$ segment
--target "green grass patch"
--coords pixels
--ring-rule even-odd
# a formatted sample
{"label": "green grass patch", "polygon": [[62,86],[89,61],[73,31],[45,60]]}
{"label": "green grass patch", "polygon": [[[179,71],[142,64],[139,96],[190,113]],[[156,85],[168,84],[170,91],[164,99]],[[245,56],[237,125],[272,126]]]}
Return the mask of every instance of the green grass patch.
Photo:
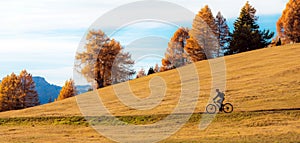
{"label": "green grass patch", "polygon": [[84,117],[76,116],[72,116],[74,117],[24,117],[6,118],[0,118],[0,126],[9,125],[13,125],[11,126],[18,125],[33,125],[31,126],[38,125],[50,125],[48,124],[57,125],[88,125],[88,123]]}
{"label": "green grass patch", "polygon": [[[69,125],[81,125],[88,126],[89,124],[94,125],[124,125],[128,124],[141,125],[152,124],[164,119],[169,115],[163,114],[159,115],[151,115],[129,116],[122,116],[110,117],[108,116],[90,117],[75,116],[69,117],[27,117],[5,118],[0,118],[0,126],[9,125]],[[252,112],[234,112],[229,114],[221,113],[217,114],[214,118],[212,117],[213,122],[225,122],[229,123],[240,122],[238,123],[244,122],[248,123],[244,126],[252,127],[261,126],[267,126],[276,124],[280,124],[287,120],[291,121],[292,120],[297,120],[300,118],[300,114],[299,110],[291,110],[289,111],[274,111]],[[199,123],[203,117],[204,114],[192,114],[187,123]],[[270,116],[274,118],[267,119],[267,116]],[[178,114],[179,119],[181,114]]]}

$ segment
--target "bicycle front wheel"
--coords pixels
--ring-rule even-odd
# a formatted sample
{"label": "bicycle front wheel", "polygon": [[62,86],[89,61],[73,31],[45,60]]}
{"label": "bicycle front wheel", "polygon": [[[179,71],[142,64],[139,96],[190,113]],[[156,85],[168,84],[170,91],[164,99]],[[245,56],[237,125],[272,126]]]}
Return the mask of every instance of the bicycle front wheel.
{"label": "bicycle front wheel", "polygon": [[206,112],[210,114],[214,114],[216,112],[217,108],[214,104],[210,104],[206,106]]}
{"label": "bicycle front wheel", "polygon": [[233,110],[233,106],[229,103],[225,103],[223,107],[223,111],[226,113],[231,113]]}

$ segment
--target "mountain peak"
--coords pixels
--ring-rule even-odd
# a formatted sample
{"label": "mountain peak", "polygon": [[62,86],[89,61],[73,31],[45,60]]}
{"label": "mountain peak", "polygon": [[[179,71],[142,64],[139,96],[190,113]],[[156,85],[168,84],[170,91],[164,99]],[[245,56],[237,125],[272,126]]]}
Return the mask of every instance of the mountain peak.
{"label": "mountain peak", "polygon": [[44,77],[34,76],[33,79],[36,85],[36,90],[39,96],[39,99],[41,104],[45,104],[49,102],[50,101],[52,102],[57,98],[62,87],[48,83]]}

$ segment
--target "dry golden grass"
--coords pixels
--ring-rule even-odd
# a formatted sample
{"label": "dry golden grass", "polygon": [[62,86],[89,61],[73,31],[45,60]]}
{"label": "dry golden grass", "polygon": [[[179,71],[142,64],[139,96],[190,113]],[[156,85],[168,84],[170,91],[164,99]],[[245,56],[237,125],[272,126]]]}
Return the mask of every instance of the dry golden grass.
{"label": "dry golden grass", "polygon": [[225,114],[218,115],[216,119],[208,126],[208,128],[202,131],[198,129],[199,122],[186,124],[181,130],[169,138],[161,142],[196,142],[194,143],[203,142],[233,142],[231,143],[243,142],[296,142],[300,140],[300,123],[299,119],[300,115],[299,111],[293,111],[291,112],[273,112],[251,113],[245,113],[231,114],[223,115]]}
{"label": "dry golden grass", "polygon": [[25,125],[27,126],[2,126],[0,129],[1,133],[0,134],[0,138],[1,138],[0,142],[6,143],[8,142],[19,143],[24,142],[29,143],[27,142],[42,143],[51,143],[55,142],[64,143],[70,142],[83,143],[107,142],[111,142],[111,141],[102,136],[93,130],[92,128],[83,126],[67,125],[47,125],[31,126]]}
{"label": "dry golden grass", "polygon": [[[288,142],[299,141],[300,132],[299,127],[300,123],[299,110],[291,111],[280,111],[272,112],[266,111],[257,113],[249,111],[264,110],[300,108],[300,44],[296,44],[263,49],[225,57],[226,67],[226,102],[232,103],[234,107],[234,113],[228,115],[220,114],[210,126],[204,131],[197,130],[199,122],[190,122],[177,133],[163,142],[196,142],[200,141],[209,142],[255,142],[259,141],[272,142],[276,141],[283,142]],[[99,90],[98,92],[104,105],[112,114],[120,116],[170,114],[178,103],[182,86],[187,84],[190,85],[196,85],[200,82],[200,92],[195,113],[203,112],[208,101],[211,91],[211,71],[207,60],[196,63],[198,74],[200,81],[196,80],[192,75],[186,74],[185,81],[181,82],[179,76],[178,71],[174,70],[156,74],[135,80],[129,82],[133,93],[140,98],[145,98],[150,95],[149,82],[153,78],[158,76],[165,81],[167,88],[166,94],[160,104],[156,107],[152,109],[144,111],[134,110],[121,103],[116,96],[113,87],[107,87]],[[98,141],[105,142],[109,141],[99,135],[89,127],[69,125],[38,125],[31,129],[29,125],[15,126],[2,125],[0,131],[1,133],[0,138],[5,137],[3,141],[12,142],[38,142],[43,141],[56,142],[57,137],[53,137],[56,135],[63,138],[64,142]],[[4,112],[0,113],[0,118],[24,117],[73,116],[82,116],[75,98],[70,98],[65,100],[49,104],[22,110]],[[89,100],[95,92],[78,95],[79,99]],[[180,69],[188,73],[192,65]],[[67,136],[59,135],[62,128],[67,134]],[[33,138],[27,138],[20,133],[25,131],[25,133]],[[197,91],[191,89],[190,94]],[[6,132],[14,132],[6,136]],[[94,136],[90,141],[89,136]],[[251,118],[247,115],[251,113]],[[80,132],[85,132],[80,136]]]}
{"label": "dry golden grass", "polygon": [[[239,142],[296,142],[300,141],[300,111],[265,111],[263,112],[238,112],[230,114],[218,114],[217,116],[207,129],[203,130],[199,130],[198,126],[201,118],[201,114],[194,114],[184,127],[170,137],[160,142],[163,143],[174,143],[207,142],[230,142],[234,143]],[[74,143],[89,142],[94,142],[108,143],[114,142],[102,136],[90,127],[85,125],[80,125],[53,123],[47,121],[33,122],[34,121],[23,123],[11,122],[1,126],[0,131],[0,142],[70,142]],[[135,139],[140,137],[132,135]]]}

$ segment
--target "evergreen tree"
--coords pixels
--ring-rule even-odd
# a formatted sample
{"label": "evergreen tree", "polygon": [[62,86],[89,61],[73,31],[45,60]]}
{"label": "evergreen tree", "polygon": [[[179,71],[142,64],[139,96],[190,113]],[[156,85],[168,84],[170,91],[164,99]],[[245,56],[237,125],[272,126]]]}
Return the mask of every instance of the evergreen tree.
{"label": "evergreen tree", "polygon": [[275,44],[276,46],[280,46],[282,44],[281,39],[280,37],[276,42]]}
{"label": "evergreen tree", "polygon": [[148,75],[154,74],[155,72],[153,68],[154,67],[150,67],[147,74]]}
{"label": "evergreen tree", "polygon": [[234,30],[232,34],[231,35],[230,45],[226,52],[226,54],[234,54],[248,51],[266,47],[266,46],[270,44],[270,39],[273,37],[274,33],[267,30],[259,31],[259,26],[256,22],[258,18],[258,17],[255,16],[256,11],[255,8],[250,5],[247,1],[245,5],[241,10],[240,15],[234,24]]}
{"label": "evergreen tree", "polygon": [[292,42],[296,42],[296,43],[300,42],[300,0],[289,0],[289,1],[286,6],[286,7],[283,12],[282,15],[277,22],[277,29],[278,35],[282,40],[285,43]]}
{"label": "evergreen tree", "polygon": [[186,52],[184,50],[184,46],[185,48],[186,41],[189,37],[188,33],[188,29],[186,28],[181,27],[176,31],[168,44],[168,46],[167,50],[165,54],[165,58],[162,61],[162,69],[167,70],[182,66],[188,63]]}
{"label": "evergreen tree", "polygon": [[229,28],[226,22],[226,19],[222,16],[221,12],[218,12],[218,13],[215,20],[217,28],[217,36],[219,44],[219,49],[217,51],[217,57],[222,56],[224,54],[224,50],[227,49],[228,44],[229,40]]}
{"label": "evergreen tree", "polygon": [[[194,45],[195,41],[199,43],[198,44],[200,48],[189,48],[192,49],[199,49],[203,50],[206,55],[205,57],[210,59],[216,57],[217,53],[219,49],[219,45],[217,37],[217,28],[214,16],[213,15],[210,8],[209,8],[207,4],[204,8],[202,8],[196,16],[193,22],[192,28],[189,33],[190,37],[194,40],[190,40]],[[189,56],[194,57],[198,56],[196,55],[190,55],[193,53],[200,53],[198,52],[200,51],[196,52],[189,51]],[[196,59],[203,60],[205,59],[197,58],[193,58]]]}
{"label": "evergreen tree", "polygon": [[20,99],[21,102],[23,102],[21,106],[21,108],[24,108],[36,106],[40,104],[38,95],[35,88],[35,84],[32,78],[32,75],[26,72],[28,71],[24,70],[20,73],[19,77],[20,83],[21,84],[20,91],[22,95]]}
{"label": "evergreen tree", "polygon": [[71,79],[66,81],[64,86],[63,86],[57,99],[57,101],[65,99],[71,97],[75,96],[77,93],[74,81]]}

